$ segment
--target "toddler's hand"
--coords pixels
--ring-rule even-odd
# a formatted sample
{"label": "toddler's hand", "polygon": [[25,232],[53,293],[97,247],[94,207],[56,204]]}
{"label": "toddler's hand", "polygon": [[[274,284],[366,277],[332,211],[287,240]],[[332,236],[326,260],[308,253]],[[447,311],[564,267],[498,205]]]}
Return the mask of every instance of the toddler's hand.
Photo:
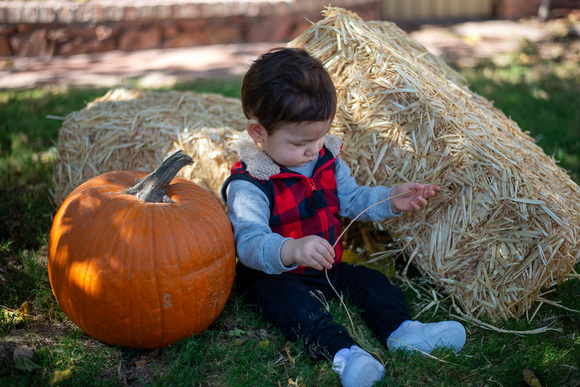
{"label": "toddler's hand", "polygon": [[416,212],[427,205],[427,200],[435,195],[440,189],[440,187],[436,185],[423,184],[417,183],[404,183],[391,191],[391,208],[394,213],[401,211],[412,212]]}
{"label": "toddler's hand", "polygon": [[312,235],[298,239],[291,239],[284,242],[281,249],[281,258],[282,262],[285,266],[289,266],[295,263],[302,266],[306,266],[318,270],[323,270],[324,268],[331,269],[335,254],[334,250],[328,241],[320,237]]}

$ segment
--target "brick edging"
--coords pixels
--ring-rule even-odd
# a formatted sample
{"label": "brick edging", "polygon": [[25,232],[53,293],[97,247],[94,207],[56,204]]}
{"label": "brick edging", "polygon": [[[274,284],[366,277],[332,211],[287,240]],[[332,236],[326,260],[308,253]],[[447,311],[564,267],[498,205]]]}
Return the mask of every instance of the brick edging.
{"label": "brick edging", "polygon": [[[216,44],[265,42],[285,42],[293,39],[310,26],[310,21],[315,22],[322,18],[322,10],[329,4],[328,0],[176,0],[170,2],[158,0],[120,0],[114,3],[110,1],[89,0],[82,4],[55,0],[42,2],[0,2],[0,57],[44,57],[76,55],[119,50],[127,51],[189,47]],[[368,21],[380,19],[380,0],[331,0],[332,5],[352,10]]]}
{"label": "brick edging", "polygon": [[[328,5],[329,1],[317,0],[212,0],[163,1],[159,0],[139,1],[120,0],[115,2],[109,1],[91,1],[80,4],[72,2],[54,1],[33,2],[15,1],[0,1],[0,24],[10,25],[31,24],[70,24],[99,23],[129,21],[176,20],[187,19],[237,17],[278,16],[317,11]],[[377,0],[335,0],[331,2],[333,6],[346,8],[380,2]]]}

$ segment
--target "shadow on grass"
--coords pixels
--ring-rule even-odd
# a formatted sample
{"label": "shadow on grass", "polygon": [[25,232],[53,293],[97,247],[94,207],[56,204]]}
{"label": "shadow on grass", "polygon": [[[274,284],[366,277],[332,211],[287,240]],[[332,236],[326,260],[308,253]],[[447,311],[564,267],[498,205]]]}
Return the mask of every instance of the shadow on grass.
{"label": "shadow on grass", "polygon": [[5,91],[0,94],[0,225],[0,241],[10,241],[13,249],[36,249],[42,245],[44,235],[48,233],[54,212],[54,208],[50,201],[50,190],[52,186],[52,166],[55,159],[54,146],[58,139],[58,132],[63,121],[49,117],[64,117],[71,112],[82,109],[88,102],[105,93],[106,89],[81,89],[61,90],[57,88],[45,88],[22,91]]}

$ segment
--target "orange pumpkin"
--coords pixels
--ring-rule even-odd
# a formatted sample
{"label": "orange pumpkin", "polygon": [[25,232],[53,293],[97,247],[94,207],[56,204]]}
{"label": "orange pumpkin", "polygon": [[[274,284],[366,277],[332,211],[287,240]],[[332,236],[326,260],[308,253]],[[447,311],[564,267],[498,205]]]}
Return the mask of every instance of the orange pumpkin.
{"label": "orange pumpkin", "polygon": [[56,214],[49,237],[48,269],[51,286],[58,302],[67,316],[87,334],[105,343],[132,348],[150,349],[165,347],[193,334],[201,333],[215,320],[224,308],[232,287],[235,268],[235,246],[230,222],[223,209],[209,192],[192,182],[175,176],[182,167],[194,161],[183,152],[178,151],[164,162],[161,167],[149,175],[138,172],[109,172],[96,177],[79,186],[65,200]]}

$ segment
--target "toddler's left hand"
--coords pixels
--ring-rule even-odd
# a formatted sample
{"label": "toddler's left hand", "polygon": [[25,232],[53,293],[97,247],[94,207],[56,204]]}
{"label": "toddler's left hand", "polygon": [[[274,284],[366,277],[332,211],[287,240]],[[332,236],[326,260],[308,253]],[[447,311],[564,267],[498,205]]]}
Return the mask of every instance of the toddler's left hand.
{"label": "toddler's left hand", "polygon": [[391,191],[391,207],[394,214],[401,211],[410,212],[416,212],[427,205],[427,200],[435,195],[440,189],[440,187],[436,185],[423,184],[417,183],[403,183]]}

